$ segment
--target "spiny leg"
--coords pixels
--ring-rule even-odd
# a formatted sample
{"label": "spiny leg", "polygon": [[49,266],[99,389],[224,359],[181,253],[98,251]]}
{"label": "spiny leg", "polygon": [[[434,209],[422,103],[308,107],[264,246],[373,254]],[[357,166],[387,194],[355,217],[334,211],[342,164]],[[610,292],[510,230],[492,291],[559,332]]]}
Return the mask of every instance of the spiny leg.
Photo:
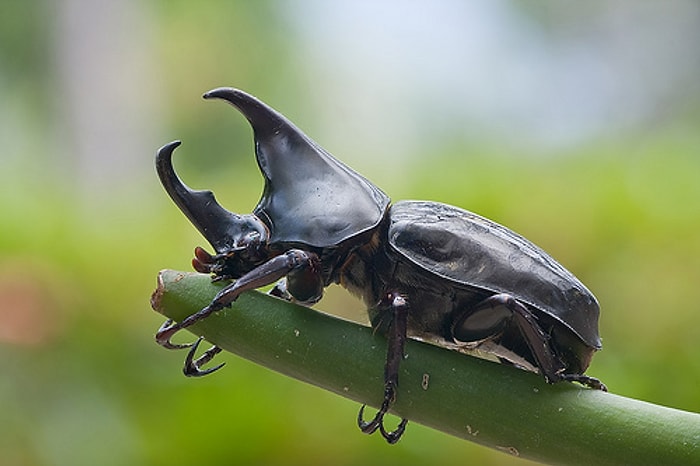
{"label": "spiny leg", "polygon": [[308,268],[318,270],[318,257],[314,253],[293,249],[266,262],[247,273],[234,282],[224,288],[217,294],[209,305],[178,323],[171,320],[166,321],[160,328],[156,334],[156,342],[167,349],[177,349],[192,347],[184,370],[192,370],[195,375],[206,375],[200,372],[211,373],[221,366],[205,371],[200,371],[199,367],[210,360],[217,352],[213,348],[206,352],[198,360],[193,360],[196,347],[191,344],[176,344],[171,342],[172,336],[179,331],[188,327],[206,318],[210,315],[228,306],[244,292],[249,290],[256,289],[274,282],[294,271]]}
{"label": "spiny leg", "polygon": [[181,345],[172,343],[170,339],[175,333],[192,325],[206,318],[211,314],[228,306],[237,299],[239,295],[246,291],[259,288],[279,280],[296,268],[308,267],[318,259],[314,253],[293,249],[266,262],[247,273],[234,282],[219,291],[210,304],[196,313],[189,316],[179,323],[169,320],[164,323],[156,334],[156,340],[160,345],[170,349],[179,349],[192,346],[191,344]]}
{"label": "spiny leg", "polygon": [[370,434],[379,429],[383,437],[391,444],[396,443],[401,437],[405,430],[408,420],[403,418],[394,431],[386,431],[384,425],[384,417],[394,403],[398,386],[399,367],[404,355],[404,346],[407,332],[408,304],[403,296],[396,292],[392,292],[387,295],[385,299],[392,315],[392,319],[387,336],[388,344],[384,378],[384,397],[379,410],[370,422],[364,421],[364,413],[365,405],[362,406],[358,414],[358,425],[362,432]]}

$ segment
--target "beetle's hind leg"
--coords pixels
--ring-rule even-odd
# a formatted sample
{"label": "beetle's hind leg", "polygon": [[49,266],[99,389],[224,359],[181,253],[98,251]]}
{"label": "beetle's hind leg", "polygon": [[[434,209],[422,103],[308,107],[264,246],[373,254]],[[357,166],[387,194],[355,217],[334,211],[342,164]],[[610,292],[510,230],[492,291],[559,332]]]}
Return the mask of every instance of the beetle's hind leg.
{"label": "beetle's hind leg", "polygon": [[539,368],[548,383],[555,383],[561,381],[577,382],[591,388],[607,392],[607,387],[599,380],[593,377],[582,374],[565,374],[566,366],[552,350],[550,336],[546,334],[531,311],[524,305],[509,295],[495,295],[496,300],[503,301],[505,306],[513,311],[515,319],[525,339],[537,362]]}
{"label": "beetle's hind leg", "polygon": [[490,296],[473,308],[466,311],[454,321],[452,332],[455,340],[468,341],[477,341],[491,338],[501,333],[511,320],[515,323],[532,354],[538,369],[548,383],[555,383],[561,381],[572,381],[600,390],[607,391],[605,385],[597,379],[581,374],[570,374],[564,373],[567,367],[553,350],[550,337],[540,325],[536,317],[525,305],[509,294],[502,293]]}
{"label": "beetle's hind leg", "polygon": [[392,314],[392,318],[387,336],[388,344],[384,378],[384,397],[379,410],[371,421],[364,421],[364,413],[365,405],[362,406],[358,414],[358,425],[362,432],[370,434],[379,429],[383,437],[391,444],[396,443],[401,437],[405,430],[408,420],[403,418],[394,431],[387,431],[384,426],[384,417],[395,401],[398,387],[399,369],[400,363],[404,356],[404,346],[407,336],[408,304],[403,296],[396,292],[388,294],[385,298]]}
{"label": "beetle's hind leg", "polygon": [[550,338],[544,331],[531,311],[511,295],[503,293],[488,297],[474,307],[465,311],[463,315],[454,321],[452,332],[456,341],[476,341],[490,339],[502,333],[510,321],[514,321],[533,355],[537,367],[548,383],[553,383],[561,380],[561,372],[565,369],[564,365],[554,353],[551,347]]}
{"label": "beetle's hind leg", "polygon": [[608,391],[607,387],[603,382],[598,379],[594,377],[589,376],[580,374],[561,374],[559,379],[573,382],[577,382],[581,384],[589,387],[595,389],[607,392]]}

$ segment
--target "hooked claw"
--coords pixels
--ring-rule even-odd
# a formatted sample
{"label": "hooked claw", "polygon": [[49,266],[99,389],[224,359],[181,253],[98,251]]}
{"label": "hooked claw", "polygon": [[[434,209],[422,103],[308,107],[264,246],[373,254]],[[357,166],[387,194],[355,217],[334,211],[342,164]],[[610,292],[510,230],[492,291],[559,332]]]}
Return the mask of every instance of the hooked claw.
{"label": "hooked claw", "polygon": [[372,420],[368,422],[364,421],[363,416],[366,405],[363,405],[358,414],[358,426],[363,433],[371,434],[379,429],[381,434],[389,444],[395,444],[400,439],[404,432],[409,419],[403,418],[394,431],[387,431],[384,426],[384,416],[386,412],[383,405]]}
{"label": "hooked claw", "polygon": [[175,333],[183,328],[181,323],[176,323],[171,319],[169,319],[163,323],[156,334],[156,342],[160,345],[168,349],[179,349],[190,348],[184,364],[183,371],[184,375],[191,377],[198,377],[207,375],[221,368],[224,364],[224,362],[214,367],[204,370],[201,369],[202,366],[212,360],[214,356],[223,350],[216,346],[212,346],[199,357],[195,359],[196,352],[203,338],[200,336],[195,343],[181,344],[172,343],[170,340]]}
{"label": "hooked claw", "polygon": [[581,384],[590,388],[600,390],[606,392],[608,391],[606,385],[596,378],[590,376],[579,374],[562,374],[561,379],[573,382],[577,382]]}
{"label": "hooked claw", "polygon": [[[213,312],[220,310],[223,306],[214,304],[218,300],[218,296],[211,304],[198,312],[189,316],[180,322],[174,322],[171,318],[165,321],[156,333],[155,339],[158,344],[168,349],[181,349],[193,347],[193,343],[183,344],[176,344],[171,341],[172,336],[179,331],[188,327],[204,319]],[[223,290],[224,291],[228,290],[228,287]]]}
{"label": "hooked claw", "polygon": [[395,430],[388,433],[384,428],[383,421],[380,425],[380,432],[381,434],[389,444],[395,444],[400,439],[404,432],[408,423],[408,419],[402,418],[400,422]]}
{"label": "hooked claw", "polygon": [[167,319],[158,330],[155,336],[155,339],[158,344],[168,349],[182,349],[192,347],[193,343],[183,344],[176,344],[171,342],[170,340],[174,334],[182,328],[181,324],[175,322],[171,319]]}
{"label": "hooked claw", "polygon": [[201,370],[201,366],[202,366],[211,360],[214,356],[223,350],[217,346],[213,346],[206,351],[198,358],[194,359],[197,350],[203,338],[200,336],[196,342],[192,344],[185,361],[183,372],[187,377],[199,377],[210,374],[226,364],[222,363],[214,367],[205,370]]}
{"label": "hooked claw", "polygon": [[363,405],[359,411],[357,420],[358,426],[363,433],[370,434],[379,429],[381,434],[389,444],[394,444],[399,440],[404,432],[409,419],[403,418],[394,431],[387,431],[384,427],[384,417],[396,397],[395,384],[389,382],[385,387],[384,399],[379,410],[373,419],[368,422],[364,421],[364,410],[367,405]]}

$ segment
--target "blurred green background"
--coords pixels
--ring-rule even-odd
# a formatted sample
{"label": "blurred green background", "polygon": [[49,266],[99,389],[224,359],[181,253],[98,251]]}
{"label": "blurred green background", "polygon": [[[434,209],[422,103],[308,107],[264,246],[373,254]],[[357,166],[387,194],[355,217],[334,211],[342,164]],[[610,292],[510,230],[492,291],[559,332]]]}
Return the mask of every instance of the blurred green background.
{"label": "blurred green background", "polygon": [[[695,2],[496,2],[174,1],[6,0],[0,6],[0,465],[330,464],[523,464],[527,462],[412,424],[401,443],[390,447],[378,436],[362,436],[354,423],[359,405],[225,354],[226,369],[198,381],[180,374],[183,353],[163,351],[152,340],[162,318],[150,310],[149,299],[159,268],[188,269],[193,246],[206,244],[165,195],[152,168],[155,149],[174,139],[184,140],[174,163],[191,187],[212,189],[227,208],[247,214],[259,198],[263,183],[254,163],[251,131],[243,118],[226,104],[201,101],[203,91],[226,85],[245,89],[284,113],[327,149],[397,198],[438,200],[467,208],[513,228],[550,252],[592,289],[601,301],[604,350],[596,356],[588,373],[602,379],[614,393],[691,411],[700,411],[700,306],[697,296],[700,279],[700,5]],[[363,320],[360,303],[333,288],[318,308]]]}

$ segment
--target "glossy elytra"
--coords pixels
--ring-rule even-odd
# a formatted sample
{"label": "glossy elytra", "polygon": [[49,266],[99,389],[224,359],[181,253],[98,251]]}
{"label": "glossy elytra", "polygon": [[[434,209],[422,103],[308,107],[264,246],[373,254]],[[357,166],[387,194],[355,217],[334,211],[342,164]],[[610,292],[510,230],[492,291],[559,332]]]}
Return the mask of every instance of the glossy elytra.
{"label": "glossy elytra", "polygon": [[404,418],[394,430],[386,430],[383,419],[397,396],[399,369],[407,336],[422,336],[452,347],[482,348],[494,351],[502,361],[537,370],[548,382],[573,381],[597,389],[606,390],[600,381],[584,374],[594,353],[602,347],[598,332],[599,305],[589,290],[574,276],[538,247],[505,227],[460,208],[428,201],[404,201],[393,204],[383,191],[328,153],[279,113],[246,92],[230,88],[219,88],[204,94],[205,99],[220,98],[237,108],[248,120],[254,132],[256,158],[265,181],[263,196],[251,214],[232,214],[217,203],[211,191],[193,191],[181,182],[172,166],[172,153],[180,142],[169,143],[158,151],[155,167],[168,195],[214,248],[213,255],[198,247],[192,264],[197,271],[212,274],[214,279],[231,279],[208,306],[180,322],[166,321],[156,334],[157,343],[172,349],[190,347],[184,369],[186,376],[206,375],[222,366],[202,369],[220,350],[216,345],[195,360],[194,354],[201,339],[190,345],[173,344],[172,335],[232,303],[242,292],[278,282],[271,294],[308,305],[319,301],[326,286],[336,282],[364,300],[372,324],[388,338],[383,405],[370,421],[363,419],[364,405],[358,416],[358,427],[367,434],[378,430],[389,443],[397,442],[409,422]]}

